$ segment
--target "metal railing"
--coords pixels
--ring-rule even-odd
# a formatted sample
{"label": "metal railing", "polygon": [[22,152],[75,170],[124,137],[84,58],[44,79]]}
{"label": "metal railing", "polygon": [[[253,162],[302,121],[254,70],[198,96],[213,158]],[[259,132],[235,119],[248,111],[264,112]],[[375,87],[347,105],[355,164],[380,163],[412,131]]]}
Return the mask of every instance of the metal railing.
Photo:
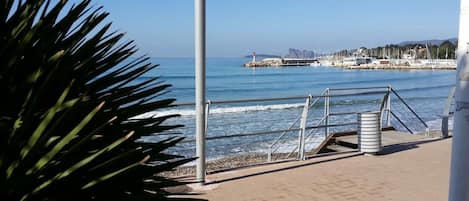
{"label": "metal railing", "polygon": [[[305,143],[314,139],[313,138],[317,137],[317,130],[324,127],[324,140],[330,135],[330,129],[334,127],[339,127],[355,125],[359,122],[356,122],[330,124],[330,117],[335,116],[348,116],[355,115],[361,112],[365,112],[366,110],[350,112],[343,112],[331,113],[331,98],[338,97],[353,96],[382,94],[383,96],[380,105],[380,111],[382,116],[382,120],[381,124],[391,128],[391,117],[395,118],[409,133],[414,134],[420,130],[412,130],[408,125],[398,114],[394,113],[391,109],[392,102],[391,101],[393,95],[400,102],[410,115],[414,117],[424,128],[427,136],[429,132],[429,127],[425,122],[391,86],[385,87],[373,87],[333,89],[326,89],[314,102],[314,103],[307,106],[308,102],[306,103],[302,114],[298,117],[296,122],[301,119],[302,123],[298,129],[300,130],[297,145],[285,156],[282,158],[289,158],[295,153],[297,153],[297,160],[305,160]],[[308,117],[308,110],[314,107],[321,99],[325,99],[322,103],[324,104],[324,112],[322,118],[314,125],[316,126],[307,127],[304,123]],[[280,158],[280,153],[278,158],[273,158],[273,155],[278,151],[279,147],[274,147],[280,144],[280,139],[287,137],[287,132],[284,132],[269,146],[267,159],[270,161]],[[355,93],[333,93],[336,92],[347,92],[349,91],[355,91]],[[307,129],[311,130],[305,135]],[[292,124],[289,129],[292,129],[294,124]],[[378,91],[369,91],[371,90],[380,90]]]}
{"label": "metal railing", "polygon": [[[300,146],[299,144],[295,149],[299,147],[304,147],[304,141],[301,140],[305,137],[304,136],[305,131],[308,112],[309,109],[315,106],[318,104],[322,97],[326,96],[328,92],[328,88],[321,93],[320,97],[316,97],[314,101],[311,103],[312,96],[310,94],[306,100],[305,107],[304,105],[303,113],[297,117],[287,130],[289,130],[284,132],[269,146],[268,157],[268,161],[272,161],[272,153],[277,152],[277,151],[279,147],[278,147],[274,150],[273,151],[273,147],[279,143],[281,139],[285,137],[288,132],[289,131],[301,120],[300,132],[299,136],[300,140],[299,139]],[[322,121],[327,118],[328,115],[326,115],[326,108],[325,110],[325,114]],[[298,156],[299,158],[303,158],[305,156]]]}
{"label": "metal railing", "polygon": [[[404,105],[404,108],[408,110],[418,121],[419,122],[424,126],[426,135],[429,135],[430,129],[429,131],[429,127],[425,121],[415,112],[401,96],[391,87],[390,88],[390,92],[392,92],[392,95],[396,96],[400,103]],[[390,111],[391,115],[398,120],[401,124],[403,126],[411,133],[415,135],[416,131],[414,131],[407,126],[404,121],[400,120],[402,119],[392,111]]]}
{"label": "metal railing", "polygon": [[[296,155],[296,160],[304,160],[308,152],[314,148],[312,144],[321,142],[334,132],[347,131],[357,126],[356,114],[362,112],[370,110],[370,105],[375,104],[379,106],[377,110],[381,111],[383,125],[391,126],[391,119],[395,119],[398,123],[403,125],[411,134],[418,131],[410,127],[405,117],[396,111],[406,109],[405,114],[415,119],[428,131],[428,126],[421,118],[391,86],[383,87],[342,88],[332,89],[325,89],[320,95],[297,96],[274,98],[247,99],[216,101],[207,101],[205,105],[205,123],[206,143],[217,141],[216,146],[222,146],[218,149],[228,149],[238,143],[240,147],[247,144],[264,143],[264,160],[270,161],[289,158]],[[228,105],[244,106],[255,103],[264,106],[272,102],[284,104],[294,103],[299,106],[289,111],[291,122],[286,121],[282,124],[284,128],[268,125],[259,129],[246,130],[248,132],[236,132],[236,129],[228,131],[223,126],[232,126],[234,122],[226,122],[222,119],[217,119],[228,115],[218,115],[217,110]],[[195,139],[189,136],[183,141],[181,150],[193,151]],[[364,102],[361,108],[350,109],[348,101],[352,100],[351,106],[356,99]],[[263,122],[266,118],[261,116],[269,113],[259,114],[259,124],[275,124],[278,122]],[[192,108],[195,103],[179,103],[174,107]],[[255,120],[241,118],[244,122],[239,123],[240,127]],[[285,142],[293,143],[292,147],[287,145],[288,151],[280,150],[281,146],[286,146]],[[284,112],[280,113],[278,119],[283,119]],[[395,102],[399,102],[402,106],[398,107]],[[225,125],[219,125],[221,121]],[[210,149],[214,147],[206,146]],[[244,131],[244,129],[237,130]]]}

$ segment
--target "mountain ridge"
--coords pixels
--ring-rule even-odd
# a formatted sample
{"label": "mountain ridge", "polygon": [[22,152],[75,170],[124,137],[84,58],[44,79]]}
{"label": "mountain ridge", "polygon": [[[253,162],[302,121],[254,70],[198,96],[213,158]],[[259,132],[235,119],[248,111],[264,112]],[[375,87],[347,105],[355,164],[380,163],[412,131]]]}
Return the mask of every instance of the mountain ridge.
{"label": "mountain ridge", "polygon": [[410,41],[404,41],[400,43],[397,44],[401,46],[402,46],[414,44],[421,44],[438,45],[438,46],[440,45],[444,42],[446,41],[450,41],[451,43],[456,44],[458,39],[459,38],[453,37],[455,38],[443,39],[434,39],[428,40]]}

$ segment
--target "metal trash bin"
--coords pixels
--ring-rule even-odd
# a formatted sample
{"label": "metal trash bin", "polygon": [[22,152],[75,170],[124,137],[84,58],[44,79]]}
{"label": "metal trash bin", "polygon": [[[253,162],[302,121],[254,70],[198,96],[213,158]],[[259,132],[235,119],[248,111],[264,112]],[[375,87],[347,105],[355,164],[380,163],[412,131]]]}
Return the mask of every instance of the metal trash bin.
{"label": "metal trash bin", "polygon": [[358,114],[358,145],[360,152],[367,154],[374,155],[381,151],[381,141],[382,137],[381,132],[381,114],[378,110],[377,112],[364,112]]}

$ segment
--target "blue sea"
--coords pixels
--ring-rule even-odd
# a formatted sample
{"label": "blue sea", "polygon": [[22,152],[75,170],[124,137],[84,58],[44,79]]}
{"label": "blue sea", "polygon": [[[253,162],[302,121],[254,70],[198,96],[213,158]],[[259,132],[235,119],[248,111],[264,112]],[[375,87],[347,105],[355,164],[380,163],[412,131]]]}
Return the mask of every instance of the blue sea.
{"label": "blue sea", "polygon": [[[381,87],[392,86],[403,98],[433,130],[439,129],[439,124],[446,100],[451,89],[455,84],[455,70],[349,70],[327,66],[315,67],[288,67],[246,68],[241,65],[248,62],[249,58],[208,58],[207,63],[207,100],[215,101],[224,100],[266,98],[276,98],[296,96],[320,95],[325,88]],[[288,129],[302,112],[305,99],[300,98],[293,100],[251,102],[231,104],[215,104],[210,106],[207,137],[225,136]],[[166,97],[176,98],[178,103],[187,103],[194,102],[195,89],[194,64],[194,58],[152,58],[152,62],[161,66],[140,79],[143,80],[159,75],[165,82],[173,85]],[[250,153],[265,153],[269,147],[281,133],[274,133],[257,136],[251,136],[224,138],[207,141],[207,150],[211,159],[232,155]],[[186,137],[186,142],[179,145],[175,152],[188,156],[194,156],[194,106],[182,106],[143,115],[181,114],[181,117],[170,120],[165,124],[182,124],[186,127],[174,131]],[[368,96],[331,98],[331,113],[346,112],[357,112],[378,109],[383,95],[370,95]],[[279,149],[287,152],[295,147],[298,131],[287,134],[277,146],[285,146]],[[323,105],[319,104],[311,109],[308,116],[308,125],[316,125],[323,116]],[[338,123],[356,122],[356,114],[338,117],[331,117],[331,122]],[[406,114],[402,105],[395,108],[397,114],[401,109],[403,120],[408,120],[409,124],[416,124],[416,118]],[[321,140],[322,130],[310,132],[317,132],[317,137],[311,140],[308,146],[312,149]],[[146,142],[159,140],[159,136],[145,138]],[[393,120],[392,125],[399,129],[403,129],[399,122]],[[341,128],[333,128],[337,131],[353,128],[349,126]],[[418,125],[411,125],[418,129],[423,129]]]}

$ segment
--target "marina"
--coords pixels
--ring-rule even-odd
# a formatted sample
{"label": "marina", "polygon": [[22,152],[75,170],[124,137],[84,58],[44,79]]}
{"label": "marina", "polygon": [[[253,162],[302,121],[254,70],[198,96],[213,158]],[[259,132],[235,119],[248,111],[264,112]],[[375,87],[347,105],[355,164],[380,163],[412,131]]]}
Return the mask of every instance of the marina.
{"label": "marina", "polygon": [[456,58],[448,58],[448,49],[446,49],[446,55],[442,58],[440,57],[439,48],[437,48],[436,57],[433,57],[427,44],[425,48],[417,46],[412,49],[408,49],[402,52],[400,48],[387,50],[385,47],[382,51],[382,55],[377,56],[378,53],[376,53],[365,48],[361,48],[354,50],[345,50],[345,53],[335,53],[322,55],[312,58],[290,58],[286,57],[274,58],[265,58],[257,62],[255,53],[252,54],[252,61],[247,62],[242,66],[255,68],[258,67],[270,67],[293,66],[329,66],[350,69],[387,69],[391,70],[396,69],[400,69],[404,70],[408,69],[415,70],[436,70],[440,69],[445,70],[456,70]]}
{"label": "marina", "polygon": [[456,70],[456,60],[452,59],[438,59],[433,60],[425,59],[378,59],[370,57],[345,57],[342,59],[334,59],[325,57],[327,58],[306,59],[288,58],[267,58],[260,61],[251,61],[244,64],[244,66],[253,68],[260,67],[277,67],[300,66],[328,66],[349,69],[368,69],[409,70]]}

